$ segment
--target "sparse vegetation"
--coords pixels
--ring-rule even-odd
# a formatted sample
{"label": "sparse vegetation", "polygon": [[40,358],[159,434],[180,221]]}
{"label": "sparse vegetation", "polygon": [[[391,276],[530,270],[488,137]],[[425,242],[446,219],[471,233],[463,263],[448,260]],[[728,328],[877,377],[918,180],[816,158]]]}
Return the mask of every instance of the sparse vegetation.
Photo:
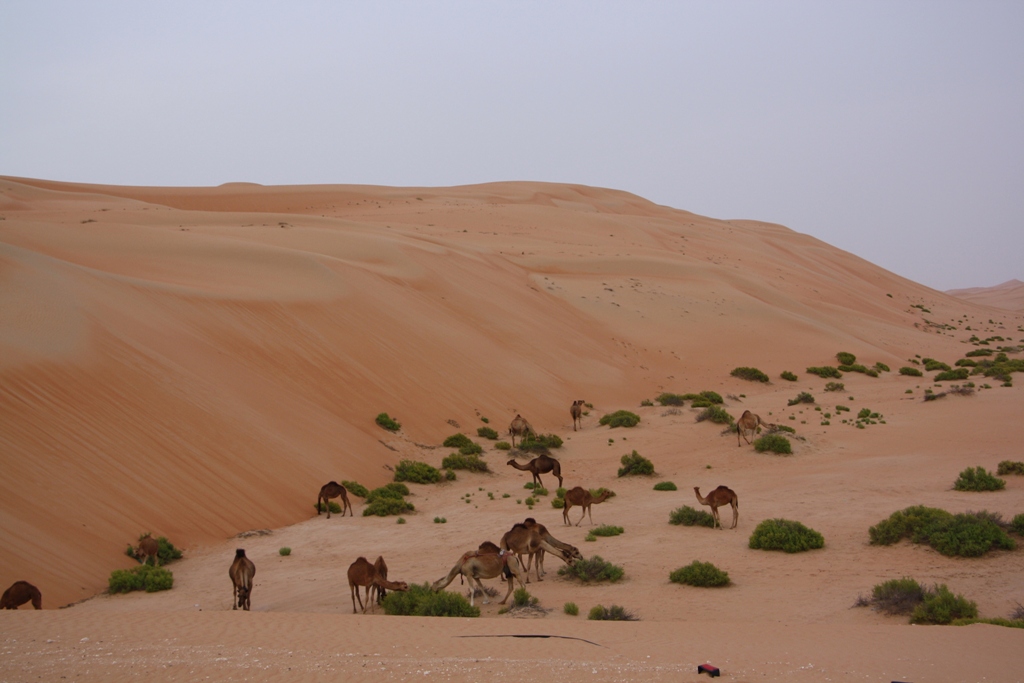
{"label": "sparse vegetation", "polygon": [[923,601],[912,612],[910,622],[914,624],[948,624],[957,619],[968,619],[977,617],[977,604],[959,595],[954,595],[943,583],[931,589],[924,591]]}
{"label": "sparse vegetation", "polygon": [[954,483],[954,489],[960,491],[992,491],[1005,489],[1005,480],[999,478],[986,471],[984,468],[980,467],[968,467],[960,473],[959,477]]}
{"label": "sparse vegetation", "polygon": [[[326,505],[323,501],[319,501],[314,507],[318,510],[319,513],[324,513],[329,509],[332,514],[340,514],[342,511],[340,504],[332,500],[327,502]],[[128,554],[134,556],[130,546]]]}
{"label": "sparse vegetation", "polygon": [[618,477],[630,475],[654,475],[654,467],[652,462],[639,454],[635,449],[631,454],[622,456],[620,460],[622,466],[618,471]]}
{"label": "sparse vegetation", "polygon": [[836,354],[836,358],[840,365],[853,365],[856,361],[856,357],[854,354],[846,352],[840,352]]}
{"label": "sparse vegetation", "polygon": [[822,548],[824,544],[824,539],[821,533],[807,527],[799,522],[778,518],[762,521],[755,529],[749,540],[748,546],[753,549],[774,550],[781,550],[787,553],[793,553]]}
{"label": "sparse vegetation", "polygon": [[444,517],[436,516],[432,521],[436,524],[445,524],[448,520]]}
{"label": "sparse vegetation", "polygon": [[573,602],[565,602],[563,609],[564,613],[571,616],[578,616],[579,612],[578,606]]}
{"label": "sparse vegetation", "polygon": [[464,446],[473,445],[474,443],[470,438],[460,432],[447,437],[443,442],[442,446],[449,448],[460,448]]}
{"label": "sparse vegetation", "polygon": [[721,407],[712,405],[705,408],[696,416],[696,422],[709,421],[718,424],[733,424],[735,420],[728,411]]}
{"label": "sparse vegetation", "polygon": [[997,467],[997,475],[1024,475],[1024,462],[1005,460],[999,463]]}
{"label": "sparse vegetation", "polygon": [[969,375],[969,371],[965,368],[961,367],[954,370],[949,370],[938,373],[932,380],[936,382],[951,381],[960,381],[968,379]]}
{"label": "sparse vegetation", "polygon": [[601,417],[599,421],[599,425],[607,425],[611,428],[622,427],[635,427],[641,420],[640,416],[629,411],[624,410],[620,410],[613,413],[607,414]]}
{"label": "sparse vegetation", "polygon": [[291,548],[289,547],[281,547],[279,550],[279,555],[282,556],[290,556],[291,552]]}
{"label": "sparse vegetation", "polygon": [[404,459],[399,462],[395,470],[394,481],[399,482],[406,481],[423,484],[437,483],[441,480],[442,476],[439,470],[423,462]]}
{"label": "sparse vegetation", "polygon": [[874,586],[871,598],[863,603],[883,613],[891,615],[908,615],[912,613],[916,606],[924,600],[924,589],[917,581],[911,578],[904,577],[900,579],[893,579]]}
{"label": "sparse vegetation", "polygon": [[433,592],[427,583],[420,585],[414,584],[409,586],[409,591],[389,591],[381,603],[387,615],[457,617],[479,617],[480,609],[470,605],[468,600],[460,594],[447,591]]}
{"label": "sparse vegetation", "polygon": [[686,505],[674,510],[670,513],[669,523],[674,525],[693,526],[705,526],[714,529],[715,523],[713,515],[703,510],[698,510]]}
{"label": "sparse vegetation", "polygon": [[379,497],[369,502],[363,510],[362,516],[380,516],[399,515],[409,512],[414,511],[414,505],[400,496],[398,497]]}
{"label": "sparse vegetation", "polygon": [[473,472],[489,472],[489,465],[476,454],[466,455],[459,453],[453,453],[442,459],[441,468],[452,470],[467,470]]}
{"label": "sparse vegetation", "polygon": [[668,481],[663,481],[655,484],[653,488],[657,491],[676,491],[677,487],[674,482]]}
{"label": "sparse vegetation", "polygon": [[1013,550],[1016,545],[1003,528],[986,512],[952,514],[944,510],[922,506],[912,506],[900,511],[894,512],[890,517],[869,529],[870,543],[878,545],[890,545],[908,537],[913,543],[928,544],[945,556],[979,557],[993,549]]}
{"label": "sparse vegetation", "polygon": [[624,576],[624,569],[604,560],[599,556],[595,555],[588,559],[579,560],[572,565],[563,565],[558,571],[558,575],[578,579],[585,583],[603,581],[616,582]]}
{"label": "sparse vegetation", "polygon": [[348,492],[350,494],[364,498],[368,495],[368,489],[364,486],[354,481],[348,481],[346,480],[341,482]]}
{"label": "sparse vegetation", "polygon": [[684,406],[684,398],[681,394],[667,393],[662,393],[655,399],[663,406]]}
{"label": "sparse vegetation", "polygon": [[375,421],[378,425],[385,429],[393,432],[401,429],[400,423],[390,417],[385,411],[376,416]]}
{"label": "sparse vegetation", "polygon": [[921,360],[924,365],[925,371],[929,371],[929,372],[938,370],[943,371],[947,371],[951,369],[949,365],[945,363],[932,358],[925,358]]}
{"label": "sparse vegetation", "polygon": [[171,571],[159,566],[141,565],[127,569],[120,569],[112,571],[108,580],[108,588],[110,593],[125,593],[138,590],[143,590],[147,592],[154,592],[171,589],[173,585],[173,575]]}
{"label": "sparse vegetation", "polygon": [[639,617],[621,606],[613,605],[609,608],[606,608],[601,605],[596,605],[590,611],[588,615],[588,620],[626,621],[638,621]]}
{"label": "sparse vegetation", "polygon": [[765,383],[770,383],[770,378],[765,373],[756,368],[750,367],[736,367],[730,372],[731,376],[751,381],[755,381]]}
{"label": "sparse vegetation", "polygon": [[923,375],[920,369],[908,366],[900,367],[899,372],[900,375],[916,377],[922,377]]}
{"label": "sparse vegetation", "polygon": [[506,451],[512,448],[510,443],[505,441],[499,441],[494,444],[494,447],[498,450],[504,450]]}
{"label": "sparse vegetation", "polygon": [[800,392],[795,398],[788,401],[788,405],[791,406],[803,403],[812,404],[815,402],[814,396],[807,392]]}
{"label": "sparse vegetation", "polygon": [[592,529],[590,533],[596,536],[603,537],[608,537],[620,535],[625,532],[623,527],[607,525],[602,525]]}
{"label": "sparse vegetation", "polygon": [[792,454],[792,448],[791,443],[788,438],[779,434],[766,434],[756,439],[753,444],[756,451],[761,452],[769,451],[778,454],[787,455]]}
{"label": "sparse vegetation", "polygon": [[694,560],[691,564],[677,569],[669,574],[669,578],[672,582],[701,587],[717,587],[729,585],[730,579],[727,572],[720,570],[713,563]]}
{"label": "sparse vegetation", "polygon": [[821,367],[810,367],[806,368],[806,372],[826,379],[831,378],[839,379],[842,377],[842,373],[837,368],[830,366],[823,366]]}
{"label": "sparse vegetation", "polygon": [[537,434],[535,435],[528,435],[524,436],[519,446],[520,450],[538,452],[543,453],[550,449],[560,448],[563,444],[562,438],[554,434]]}
{"label": "sparse vegetation", "polygon": [[798,376],[789,371],[784,371],[780,374],[781,379],[794,382],[798,380]]}
{"label": "sparse vegetation", "polygon": [[838,382],[828,382],[825,386],[825,392],[833,392],[844,391],[845,387],[844,383]]}
{"label": "sparse vegetation", "polygon": [[478,437],[485,438],[491,440],[495,440],[499,437],[498,432],[491,428],[486,426],[477,429]]}
{"label": "sparse vegetation", "polygon": [[881,362],[875,362],[874,369],[879,372],[891,372],[889,366]]}

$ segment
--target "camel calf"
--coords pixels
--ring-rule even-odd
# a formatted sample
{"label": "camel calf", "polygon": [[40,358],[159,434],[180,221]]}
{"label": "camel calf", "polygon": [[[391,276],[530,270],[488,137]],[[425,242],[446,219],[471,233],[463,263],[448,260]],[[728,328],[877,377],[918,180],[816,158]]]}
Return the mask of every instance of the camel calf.
{"label": "camel calf", "polygon": [[31,601],[33,608],[37,610],[41,610],[41,592],[33,585],[25,581],[17,581],[5,591],[0,599],[0,609],[5,609],[16,610],[19,606]]}
{"label": "camel calf", "polygon": [[236,549],[236,554],[233,562],[229,569],[229,574],[234,587],[233,595],[234,601],[232,610],[240,608],[246,611],[250,611],[250,598],[255,570],[253,562],[246,557],[244,549]]}

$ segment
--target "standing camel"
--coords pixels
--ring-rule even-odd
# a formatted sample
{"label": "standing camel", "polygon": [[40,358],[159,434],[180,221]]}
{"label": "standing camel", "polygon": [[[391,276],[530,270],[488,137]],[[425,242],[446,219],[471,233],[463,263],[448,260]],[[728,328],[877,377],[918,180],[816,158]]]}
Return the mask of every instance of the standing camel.
{"label": "standing camel", "polygon": [[719,529],[723,528],[720,523],[718,508],[727,504],[731,505],[733,512],[733,521],[730,528],[736,528],[738,520],[738,498],[737,494],[726,486],[719,486],[709,493],[705,499],[699,492],[699,487],[694,487],[697,498],[700,503],[711,507],[715,523]]}
{"label": "standing camel", "polygon": [[738,447],[741,446],[740,440],[740,436],[750,444],[751,442],[746,436],[745,432],[751,432],[751,436],[755,435],[758,427],[762,425],[767,426],[758,415],[752,413],[746,409],[737,422],[737,431]]}
{"label": "standing camel", "polygon": [[517,523],[501,538],[500,547],[505,550],[514,552],[522,565],[522,555],[527,555],[526,583],[529,583],[529,565],[536,554],[538,556],[536,567],[537,580],[541,582],[541,560],[538,554],[546,552],[554,554],[568,564],[575,562],[576,558],[561,548],[551,544],[543,538],[535,526],[529,528],[526,524]]}
{"label": "standing camel", "polygon": [[[347,575],[351,593],[354,614],[357,613],[356,606],[357,599],[363,614],[369,606],[372,612],[376,603],[373,597],[374,592],[379,593],[384,589],[399,591],[409,590],[406,582],[390,582],[384,577],[380,576],[377,570],[377,565],[383,565],[386,572],[386,566],[382,557],[378,557],[377,564],[372,564],[364,557],[360,556],[352,563],[348,569]],[[366,587],[366,601],[365,606],[359,593],[359,587]]]}
{"label": "standing camel", "polygon": [[571,415],[573,419],[573,425],[574,431],[577,431],[576,427],[578,422],[581,430],[582,428],[582,411],[584,404],[584,400],[575,400],[570,409]]}
{"label": "standing camel", "polygon": [[344,516],[347,509],[349,516],[354,516],[352,512],[352,507],[349,501],[346,488],[342,485],[334,481],[331,481],[320,488],[316,507],[319,516],[320,515],[322,502],[327,511],[327,519],[330,519],[331,514],[329,500],[340,496],[342,504],[342,516]]}
{"label": "standing camel", "polygon": [[[529,517],[524,520],[523,525],[531,529],[535,529],[542,539],[549,544],[558,548],[565,552],[571,560],[571,563],[584,559],[581,552],[576,547],[556,539],[543,524],[538,523],[534,518]],[[540,574],[545,574],[543,563],[545,553],[542,548],[535,555],[536,560],[540,565]],[[529,558],[526,570],[529,571]]]}
{"label": "standing camel", "polygon": [[521,439],[528,435],[536,435],[535,431],[529,423],[519,414],[517,414],[510,424],[509,431],[512,441],[512,446],[515,447],[515,438],[517,435],[521,437]]}
{"label": "standing camel", "polygon": [[559,461],[546,455],[542,455],[533,459],[526,465],[520,465],[513,457],[506,464],[518,470],[531,472],[533,479],[533,483],[538,486],[543,486],[539,474],[551,472],[558,478],[559,486],[561,488],[563,479],[560,473],[560,465]]}
{"label": "standing camel", "polygon": [[593,497],[590,492],[582,487],[577,486],[565,493],[563,511],[563,520],[566,525],[571,525],[568,515],[569,509],[574,505],[581,506],[582,510],[581,518],[576,524],[577,527],[581,523],[583,518],[589,514],[591,523],[593,525],[591,505],[600,503],[606,500],[611,495],[611,491],[607,490],[603,491],[597,498]]}
{"label": "standing camel", "polygon": [[431,587],[434,592],[442,590],[450,584],[456,576],[464,576],[469,582],[471,590],[470,602],[473,607],[476,591],[474,587],[474,582],[483,595],[484,605],[489,603],[480,579],[490,579],[503,574],[508,581],[508,590],[505,596],[499,604],[505,604],[513,589],[513,580],[518,581],[521,587],[526,588],[522,578],[523,571],[520,563],[513,553],[501,550],[498,554],[473,551],[464,554],[451,570],[447,576],[435,582]]}
{"label": "standing camel", "polygon": [[143,564],[146,564],[151,557],[153,560],[153,566],[159,565],[159,544],[157,540],[152,538],[148,532],[140,539],[138,548],[135,551],[135,558]]}
{"label": "standing camel", "polygon": [[41,610],[41,593],[37,587],[25,581],[17,581],[5,591],[0,599],[0,609],[16,610],[21,605],[31,601],[33,608],[37,610]]}
{"label": "standing camel", "polygon": [[234,586],[233,595],[234,599],[233,610],[240,608],[246,611],[250,610],[250,598],[255,571],[255,567],[252,561],[246,557],[244,549],[236,549],[236,554],[234,560],[229,569],[229,575]]}

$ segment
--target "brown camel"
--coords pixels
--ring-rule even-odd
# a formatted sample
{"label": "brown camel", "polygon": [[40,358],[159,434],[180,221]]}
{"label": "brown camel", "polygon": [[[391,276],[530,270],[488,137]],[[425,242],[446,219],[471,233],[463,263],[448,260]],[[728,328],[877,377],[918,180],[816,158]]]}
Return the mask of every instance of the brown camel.
{"label": "brown camel", "polygon": [[16,610],[19,606],[31,601],[33,608],[37,610],[41,610],[41,592],[33,585],[25,581],[17,581],[5,591],[0,599],[0,609]]}
{"label": "brown camel", "polygon": [[352,507],[348,499],[346,487],[334,481],[331,481],[320,488],[317,503],[318,516],[321,510],[321,502],[327,511],[327,519],[330,519],[331,514],[329,500],[340,496],[342,504],[342,516],[344,516],[347,509],[349,516],[354,516],[352,512]]}
{"label": "brown camel", "polygon": [[[350,566],[347,573],[352,599],[353,613],[357,613],[356,603],[358,599],[360,610],[365,614],[367,607],[374,611],[376,602],[374,598],[374,593],[380,594],[385,589],[401,591],[409,590],[406,582],[391,582],[378,574],[377,566],[382,565],[386,572],[386,566],[382,557],[378,557],[377,563],[371,565],[365,557],[359,556]],[[359,592],[361,586],[366,588],[366,601],[365,606]]]}
{"label": "brown camel", "polygon": [[[500,542],[500,548],[514,553],[522,565],[522,555],[528,556],[525,573],[526,577],[526,583],[529,583],[529,565],[535,555],[545,552],[552,553],[561,559],[567,564],[572,564],[576,559],[569,553],[561,548],[551,544],[543,538],[535,526],[531,527],[516,523],[509,532],[505,532]],[[542,559],[538,557],[536,567],[537,580],[541,581],[542,567],[541,569]]]}
{"label": "brown camel", "polygon": [[694,487],[697,498],[700,503],[711,507],[715,523],[720,530],[722,528],[720,522],[718,508],[727,504],[731,505],[733,512],[733,520],[731,528],[736,528],[738,520],[738,498],[737,494],[726,486],[719,486],[709,493],[706,498],[702,497],[699,492],[699,487]]}
{"label": "brown camel", "polygon": [[531,472],[533,479],[533,483],[538,486],[543,486],[539,474],[551,472],[558,478],[559,486],[561,488],[563,479],[560,473],[560,465],[559,461],[546,455],[542,455],[533,459],[526,465],[520,465],[514,458],[509,460],[506,464],[518,470]]}
{"label": "brown camel", "polygon": [[736,422],[737,430],[738,447],[741,446],[740,440],[740,436],[750,444],[751,442],[746,436],[745,432],[750,431],[752,436],[756,433],[757,428],[762,425],[767,426],[758,415],[752,413],[747,409]]}
{"label": "brown camel", "polygon": [[250,610],[250,599],[255,569],[253,562],[246,557],[244,549],[236,549],[236,555],[229,569],[229,574],[234,587],[234,599],[233,610],[240,608],[246,611]]}
{"label": "brown camel", "polygon": [[[378,556],[377,560],[374,562],[374,566],[377,576],[381,577],[382,579],[387,580],[388,576],[388,567],[382,556]],[[376,601],[378,605],[383,600],[387,593],[386,589],[377,585],[377,597]]]}
{"label": "brown camel", "polygon": [[583,400],[577,400],[573,402],[570,410],[573,421],[573,425],[574,431],[577,431],[576,427],[578,422],[581,430],[582,428],[582,412],[585,401]]}
{"label": "brown camel", "polygon": [[[548,530],[544,525],[539,523],[533,517],[527,517],[522,524],[528,528],[535,529],[538,533],[547,543],[560,549],[566,553],[573,563],[584,558],[581,553],[576,547],[561,541],[552,536]],[[546,573],[543,568],[544,552],[542,548],[536,555],[537,562],[540,563],[540,574]],[[527,571],[529,570],[529,566],[527,566]]]}
{"label": "brown camel", "polygon": [[[522,578],[523,571],[520,563],[513,553],[505,551],[497,553],[473,551],[464,554],[451,570],[446,577],[440,579],[432,584],[432,590],[439,591],[448,586],[456,576],[464,576],[469,582],[470,588],[474,589],[474,580],[477,587],[484,596],[483,601],[485,605],[489,603],[480,579],[488,579],[504,575],[508,583],[508,591],[499,604],[504,604],[513,591],[513,580],[518,581],[521,587],[526,588]],[[470,603],[474,605],[476,590],[471,591]]]}
{"label": "brown camel", "polygon": [[159,544],[157,540],[152,538],[150,534],[148,533],[140,539],[138,547],[135,552],[135,558],[143,564],[147,564],[149,559],[153,559],[153,566],[159,565],[159,559],[158,554],[159,548]]}
{"label": "brown camel", "polygon": [[571,525],[568,515],[570,508],[574,505],[581,506],[582,510],[581,518],[576,524],[577,527],[581,523],[583,518],[589,514],[592,526],[593,524],[591,505],[600,503],[606,500],[611,495],[611,491],[606,490],[597,497],[593,497],[590,492],[582,487],[577,486],[565,493],[563,511],[563,519],[566,525]]}
{"label": "brown camel", "polygon": [[513,448],[515,445],[515,438],[517,435],[521,437],[521,439],[527,435],[536,435],[535,431],[529,423],[518,413],[509,425],[509,433],[511,436]]}

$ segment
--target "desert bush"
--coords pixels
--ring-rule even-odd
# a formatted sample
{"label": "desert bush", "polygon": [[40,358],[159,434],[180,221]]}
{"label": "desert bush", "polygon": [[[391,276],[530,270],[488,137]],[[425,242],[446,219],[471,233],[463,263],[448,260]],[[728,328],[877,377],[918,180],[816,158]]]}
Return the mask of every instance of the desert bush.
{"label": "desert bush", "polygon": [[545,453],[550,449],[560,448],[563,444],[562,438],[554,434],[529,434],[524,436],[519,446],[520,450]]}
{"label": "desert bush", "polygon": [[754,447],[757,452],[762,452],[769,451],[777,454],[781,454],[785,455],[792,454],[792,448],[791,443],[788,438],[779,434],[766,434],[754,440]]}
{"label": "desert bush", "polygon": [[1011,522],[1011,528],[1015,533],[1019,535],[1024,536],[1024,513],[1015,515],[1015,516]]}
{"label": "desert bush", "polygon": [[836,358],[840,365],[853,365],[856,361],[856,357],[854,354],[846,352],[840,352],[836,354]]}
{"label": "desert bush", "polygon": [[608,537],[620,535],[625,532],[623,527],[607,525],[602,525],[593,529],[589,532],[596,536],[603,537]]}
{"label": "desert bush", "polygon": [[1013,474],[1018,475],[1024,475],[1024,462],[1005,460],[999,463],[997,467],[997,475],[1009,475]]}
{"label": "desert bush", "polygon": [[400,496],[398,497],[378,497],[368,503],[363,510],[362,516],[379,516],[400,515],[404,513],[414,511],[414,505]]}
{"label": "desert bush", "polygon": [[446,518],[438,516],[436,516],[432,521],[436,524],[443,524],[447,522]]}
{"label": "desert bush", "polygon": [[858,372],[873,377],[878,377],[878,373],[877,370],[869,368],[861,364],[852,364],[850,365],[840,365],[837,370],[844,372]]}
{"label": "desert bush", "polygon": [[975,357],[992,356],[995,352],[991,349],[976,349],[966,353],[965,356],[969,358]]}
{"label": "desert bush", "polygon": [[470,443],[470,444],[460,447],[458,453],[464,456],[469,456],[478,455],[483,453],[483,447],[476,443]]}
{"label": "desert bush", "polygon": [[842,377],[842,373],[837,368],[830,366],[823,366],[821,367],[810,367],[806,368],[806,372],[826,379],[831,378],[839,379]]}
{"label": "desert bush", "polygon": [[641,408],[642,407],[650,407],[654,405],[653,402],[648,399],[643,399],[640,403]]}
{"label": "desert bush", "polygon": [[700,397],[714,404],[719,405],[724,403],[724,400],[722,396],[716,392],[709,390],[705,390],[700,392]]}
{"label": "desert bush", "polygon": [[923,375],[920,369],[908,366],[905,366],[900,368],[898,372],[901,375],[917,377],[922,377]]}
{"label": "desert bush", "polygon": [[874,586],[870,603],[875,609],[890,615],[911,614],[917,606],[923,601],[925,592],[918,582],[913,579],[905,577],[901,579],[893,579]]}
{"label": "desert bush", "polygon": [[890,372],[889,366],[881,362],[875,362],[874,369],[879,372]]}
{"label": "desert bush", "polygon": [[933,381],[937,382],[950,381],[959,381],[968,379],[969,375],[969,371],[965,368],[958,368],[954,370],[943,371],[935,375]]}
{"label": "desert bush", "polygon": [[764,383],[768,383],[771,379],[765,373],[756,368],[750,367],[736,367],[730,372],[731,376],[751,381],[755,381]]}
{"label": "desert bush", "polygon": [[912,506],[900,511],[894,512],[890,517],[869,529],[871,544],[890,545],[905,537],[916,543],[929,545],[944,555],[951,556],[974,557],[980,556],[993,549],[1013,549],[1017,545],[996,522],[986,512],[952,514],[944,510],[922,506]]}
{"label": "desert bush", "polygon": [[1004,489],[1006,484],[1005,480],[999,478],[986,471],[984,468],[979,466],[978,468],[969,467],[961,472],[958,479],[954,483],[954,489],[960,491],[991,491]]}
{"label": "desert bush", "polygon": [[389,591],[381,603],[387,615],[458,617],[477,617],[481,614],[479,608],[473,607],[465,597],[457,593],[447,591],[433,592],[427,583],[410,585],[408,591]]}
{"label": "desert bush", "polygon": [[723,408],[719,406],[708,406],[697,415],[696,422],[708,421],[719,424],[731,424],[735,422],[734,418]]}
{"label": "desert bush", "polygon": [[964,626],[977,623],[981,623],[1014,628],[1024,628],[1024,619],[985,618],[976,618],[961,618],[955,619],[950,623],[955,626]]}
{"label": "desert bush", "polygon": [[347,480],[341,482],[348,492],[349,493],[364,498],[368,495],[368,489],[364,486],[356,482]]}
{"label": "desert bush", "polygon": [[340,514],[342,511],[340,504],[331,500],[325,504],[323,501],[319,501],[314,507],[320,513],[324,513],[329,509],[332,514]]}
{"label": "desert bush", "polygon": [[575,602],[565,602],[563,609],[564,613],[571,616],[577,616],[579,613],[579,609]]}
{"label": "desert bush", "polygon": [[963,358],[956,361],[954,365],[957,367],[961,367],[965,368],[970,367],[977,367],[977,362],[971,359],[967,358]]}
{"label": "desert bush", "polygon": [[497,441],[494,446],[498,450],[511,450],[511,443],[504,441]]}
{"label": "desert bush", "polygon": [[161,567],[149,565],[141,565],[126,570],[122,569],[114,570],[108,578],[108,588],[110,593],[125,593],[137,590],[144,590],[148,592],[154,592],[171,589],[173,585],[173,575],[171,571]]}
{"label": "desert bush", "polygon": [[401,429],[401,425],[395,420],[389,417],[389,416],[386,412],[382,412],[375,417],[375,422],[384,429],[391,431],[397,431]]}
{"label": "desert bush", "polygon": [[748,546],[753,549],[776,550],[781,550],[788,553],[793,553],[822,548],[824,544],[824,539],[821,533],[807,527],[799,522],[783,519],[769,519],[761,522],[755,529],[749,540]]}
{"label": "desert bush", "polygon": [[795,398],[788,401],[788,405],[790,406],[803,403],[813,404],[815,401],[814,396],[807,392],[800,392]]}
{"label": "desert bush", "polygon": [[609,608],[606,608],[601,605],[597,605],[590,610],[588,617],[589,620],[626,621],[638,621],[639,617],[621,606],[613,605]]}
{"label": "desert bush", "polygon": [[532,596],[524,587],[519,587],[513,592],[512,599],[512,603],[511,607],[515,608],[519,608],[537,605],[539,601],[536,597]]}
{"label": "desert bush", "polygon": [[669,481],[663,481],[655,484],[653,488],[657,491],[677,491],[677,486],[673,482]]}
{"label": "desert bush", "polygon": [[938,370],[943,371],[947,371],[951,369],[949,365],[943,362],[930,358],[924,358],[922,361],[924,365],[925,371],[933,371]]}
{"label": "desert bush", "polygon": [[491,428],[486,426],[477,429],[478,437],[485,438],[491,440],[497,440],[499,435],[498,432]]}
{"label": "desert bush", "polygon": [[701,587],[716,587],[729,585],[730,581],[728,574],[709,562],[702,562],[695,560],[689,565],[677,569],[669,574],[669,578],[672,582]]}
{"label": "desert bush", "polygon": [[553,508],[558,509],[563,509],[565,504],[564,498],[556,496],[551,500],[551,504]]}
{"label": "desert bush", "polygon": [[371,503],[376,500],[384,498],[395,499],[400,499],[411,492],[406,485],[399,482],[390,482],[389,484],[375,489],[367,493],[365,498],[367,503]]}
{"label": "desert bush", "polygon": [[641,420],[640,416],[625,410],[620,410],[613,413],[607,414],[601,417],[599,421],[600,425],[607,425],[611,428],[622,427],[635,427]]}
{"label": "desert bush", "polygon": [[474,444],[474,442],[468,437],[460,432],[447,437],[443,442],[442,446],[449,448],[461,448],[461,447]]}
{"label": "desert bush", "polygon": [[441,468],[452,470],[467,470],[473,472],[486,472],[490,471],[487,463],[475,454],[466,455],[461,453],[453,453],[442,459]]}
{"label": "desert bush", "polygon": [[403,459],[399,463],[395,470],[394,481],[399,482],[406,481],[423,484],[437,483],[441,480],[442,476],[439,470],[426,463],[422,462]]}
{"label": "desert bush", "polygon": [[622,466],[618,471],[618,477],[630,475],[654,475],[654,467],[652,462],[639,454],[635,449],[631,454],[622,456],[620,460]]}
{"label": "desert bush", "polygon": [[783,371],[780,376],[782,380],[783,379],[789,381],[797,381],[798,379],[797,375],[789,371]]}
{"label": "desert bush", "polygon": [[684,406],[684,398],[681,394],[667,393],[667,392],[659,395],[656,399],[662,406]]}
{"label": "desert bush", "polygon": [[844,383],[836,382],[828,382],[825,386],[825,392],[831,392],[844,391],[845,387]]}
{"label": "desert bush", "polygon": [[595,555],[588,559],[580,560],[571,565],[563,565],[558,571],[558,575],[578,579],[585,583],[604,581],[615,582],[621,579],[625,573],[623,568],[603,560],[600,556]]}
{"label": "desert bush", "polygon": [[705,526],[710,528],[714,528],[715,524],[713,515],[703,510],[697,510],[689,506],[685,505],[672,511],[670,514],[669,522],[674,525],[695,526]]}
{"label": "desert bush", "polygon": [[291,552],[291,548],[289,547],[281,547],[279,550],[279,555],[284,556],[290,556]]}
{"label": "desert bush", "polygon": [[913,624],[949,624],[956,619],[967,619],[977,617],[977,604],[959,595],[955,595],[942,583],[924,592],[923,600],[914,610],[909,621]]}

